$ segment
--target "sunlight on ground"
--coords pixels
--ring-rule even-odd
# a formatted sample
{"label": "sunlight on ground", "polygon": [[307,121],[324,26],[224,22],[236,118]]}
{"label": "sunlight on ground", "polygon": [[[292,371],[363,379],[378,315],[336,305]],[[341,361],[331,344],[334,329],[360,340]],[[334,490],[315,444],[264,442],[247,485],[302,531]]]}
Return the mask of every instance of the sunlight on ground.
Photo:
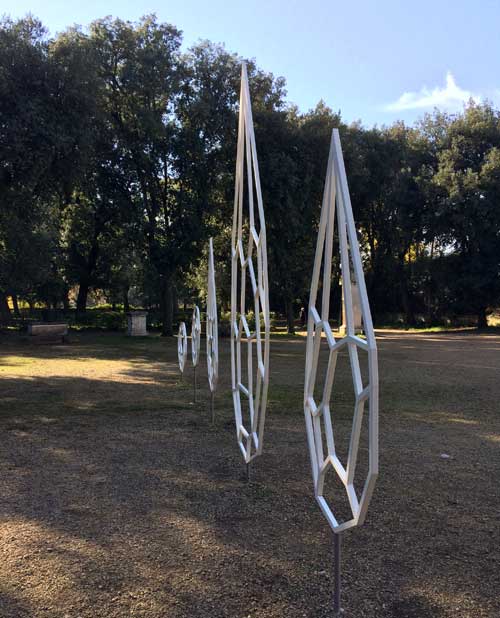
{"label": "sunlight on ground", "polygon": [[[56,378],[77,376],[83,378],[89,377],[93,380],[150,384],[156,384],[159,373],[172,375],[177,373],[171,370],[167,371],[156,362],[138,362],[133,359],[116,360],[89,358],[43,358],[16,356],[5,356],[0,367],[0,374],[5,377],[14,376],[21,376],[25,379],[34,379],[38,377]],[[90,402],[80,401],[78,407],[84,409],[91,406]]]}
{"label": "sunlight on ground", "polygon": [[[123,337],[88,335],[75,344],[20,350],[15,342],[4,347],[6,363],[0,366],[2,387],[0,477],[2,487],[0,541],[0,615],[120,617],[130,615],[180,618],[216,615],[228,603],[227,616],[238,616],[251,598],[247,615],[271,618],[286,616],[326,616],[331,600],[331,534],[314,500],[303,420],[304,337],[277,337],[271,344],[271,377],[264,455],[254,464],[251,483],[244,482],[244,469],[236,447],[230,385],[230,347],[227,339],[220,340],[221,372],[214,426],[209,423],[206,369],[202,357],[197,405],[193,403],[193,366],[180,381],[175,339],[152,338],[146,342],[128,341]],[[381,472],[366,524],[345,542],[346,616],[428,616],[489,618],[497,596],[495,555],[498,506],[498,418],[499,380],[490,367],[499,366],[495,336],[394,334],[380,336],[381,432]],[[333,395],[340,404],[352,382],[347,366]],[[350,417],[337,416],[339,435],[350,428]]]}
{"label": "sunlight on ground", "polygon": [[500,444],[500,435],[496,434],[482,434],[481,437],[486,440],[487,440],[496,444]]}
{"label": "sunlight on ground", "polygon": [[451,422],[466,425],[479,425],[479,422],[475,420],[460,418],[449,418],[448,421]]}

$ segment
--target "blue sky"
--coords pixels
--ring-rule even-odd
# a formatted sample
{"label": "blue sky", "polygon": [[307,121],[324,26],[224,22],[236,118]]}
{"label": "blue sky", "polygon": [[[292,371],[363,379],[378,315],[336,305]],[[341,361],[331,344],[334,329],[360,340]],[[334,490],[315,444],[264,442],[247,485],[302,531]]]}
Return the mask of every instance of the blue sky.
{"label": "blue sky", "polygon": [[85,25],[94,19],[109,14],[133,21],[147,13],[156,12],[160,19],[174,24],[184,32],[185,47],[203,38],[226,44],[228,50],[256,59],[259,67],[287,78],[288,99],[305,111],[322,99],[335,110],[340,109],[346,121],[361,119],[365,125],[388,124],[398,119],[412,122],[435,105],[454,112],[471,96],[478,100],[488,98],[500,104],[500,0],[420,0],[359,0],[355,2],[332,0],[280,0],[234,1],[222,0],[85,0],[0,0],[0,13],[19,17],[30,11],[41,19],[53,34],[75,23]]}

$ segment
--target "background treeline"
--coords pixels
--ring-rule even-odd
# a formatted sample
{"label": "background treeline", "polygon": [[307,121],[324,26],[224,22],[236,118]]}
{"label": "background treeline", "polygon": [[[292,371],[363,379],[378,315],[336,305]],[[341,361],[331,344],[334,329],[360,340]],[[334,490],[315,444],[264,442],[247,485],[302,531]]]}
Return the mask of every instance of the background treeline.
{"label": "background treeline", "polygon": [[[164,334],[171,334],[178,305],[204,294],[207,237],[214,236],[219,298],[224,311],[229,307],[230,249],[240,70],[240,57],[206,41],[183,52],[181,31],[150,16],[135,24],[111,18],[94,21],[87,30],[69,29],[52,39],[32,16],[16,22],[6,18],[0,23],[0,314],[5,321],[19,313],[19,305],[58,307],[84,314],[93,293],[126,310],[130,301],[158,312]],[[306,306],[331,130],[339,126],[375,322],[388,324],[399,314],[408,325],[423,319],[432,325],[473,313],[480,328],[486,326],[488,313],[500,305],[500,112],[491,105],[470,103],[462,113],[452,116],[436,112],[411,128],[399,122],[389,127],[367,129],[358,123],[347,124],[321,101],[314,110],[304,114],[286,101],[285,80],[264,72],[250,61],[248,68],[268,234],[271,295],[271,308],[286,317],[291,329],[299,307]],[[338,261],[332,287],[334,311],[340,302]]]}

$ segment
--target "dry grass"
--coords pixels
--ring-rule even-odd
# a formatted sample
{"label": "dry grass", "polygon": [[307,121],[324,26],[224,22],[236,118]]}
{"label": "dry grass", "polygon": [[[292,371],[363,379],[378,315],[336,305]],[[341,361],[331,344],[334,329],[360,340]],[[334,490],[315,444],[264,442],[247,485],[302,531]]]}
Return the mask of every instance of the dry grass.
{"label": "dry grass", "polygon": [[[245,483],[243,467],[236,446],[228,386],[229,366],[227,341],[222,344],[222,373],[215,428],[210,426],[205,375],[197,406],[192,404],[191,373],[182,384],[177,372],[175,340],[128,340],[120,336],[81,335],[68,346],[28,347],[9,337],[2,342],[0,371],[0,435],[0,617],[5,618],[116,618],[130,615],[151,618],[287,618],[331,616],[331,535],[313,499],[302,412],[304,339],[273,340],[271,386],[265,453],[254,466],[251,483]],[[500,616],[499,519],[500,436],[498,402],[500,398],[500,336],[467,334],[385,334],[379,338],[381,377],[381,474],[365,527],[344,534],[344,613],[345,617],[491,618]],[[340,368],[336,427],[346,433],[349,420],[349,388],[347,367]]]}

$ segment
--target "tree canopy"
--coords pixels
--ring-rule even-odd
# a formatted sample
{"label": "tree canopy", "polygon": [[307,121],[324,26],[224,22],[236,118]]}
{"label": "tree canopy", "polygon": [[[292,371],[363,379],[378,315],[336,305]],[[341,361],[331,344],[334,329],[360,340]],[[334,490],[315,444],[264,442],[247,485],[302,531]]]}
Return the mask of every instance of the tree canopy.
{"label": "tree canopy", "polygon": [[[229,294],[229,259],[241,57],[205,40],[183,51],[181,31],[148,15],[135,24],[109,17],[95,21],[86,29],[71,28],[52,39],[39,21],[31,16],[15,21],[3,17],[0,30],[0,316],[9,318],[8,296],[17,308],[18,299],[67,308],[73,292],[77,311],[84,314],[91,290],[127,307],[131,289],[142,306],[159,308],[163,333],[172,335],[175,310],[180,300],[188,301],[204,293],[203,271],[208,236],[214,237],[220,303],[227,309]],[[334,126],[340,129],[373,312],[379,324],[401,314],[409,325],[422,315],[431,323],[462,314],[475,313],[479,326],[485,326],[487,313],[500,305],[500,112],[489,103],[470,102],[460,114],[448,115],[436,110],[411,127],[399,122],[389,126],[366,128],[360,122],[348,124],[323,102],[304,114],[286,100],[286,81],[260,69],[249,59],[248,69],[268,234],[271,308],[285,315],[290,331],[299,307],[306,304],[331,131]],[[332,285],[335,309],[340,301],[339,285]],[[338,283],[339,263],[333,271]]]}

